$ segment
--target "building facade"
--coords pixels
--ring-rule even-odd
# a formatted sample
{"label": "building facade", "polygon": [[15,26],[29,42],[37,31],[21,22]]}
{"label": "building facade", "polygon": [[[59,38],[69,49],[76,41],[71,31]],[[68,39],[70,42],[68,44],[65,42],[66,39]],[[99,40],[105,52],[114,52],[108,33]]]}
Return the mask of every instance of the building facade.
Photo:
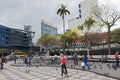
{"label": "building facade", "polygon": [[56,35],[57,33],[57,26],[52,25],[54,24],[49,23],[46,21],[42,19],[41,22],[41,35],[42,35],[46,33],[52,35]]}
{"label": "building facade", "polygon": [[27,33],[23,30],[11,28],[1,25],[0,26],[0,47],[10,48],[12,51],[13,47],[15,51],[15,47],[17,50],[19,46],[19,48],[24,48],[25,50],[25,47],[28,47],[29,42]]}
{"label": "building facade", "polygon": [[68,29],[71,29],[77,27],[79,25],[83,24],[85,20],[86,19],[92,16],[91,12],[91,8],[95,6],[98,6],[98,0],[84,0],[78,5],[79,9],[79,16],[76,18],[72,19],[68,21]]}

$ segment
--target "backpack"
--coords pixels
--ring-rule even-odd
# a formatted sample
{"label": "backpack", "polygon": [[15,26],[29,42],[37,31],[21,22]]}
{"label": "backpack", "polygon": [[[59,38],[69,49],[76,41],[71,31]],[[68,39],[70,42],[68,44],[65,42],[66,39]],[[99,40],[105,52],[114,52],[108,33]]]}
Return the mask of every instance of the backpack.
{"label": "backpack", "polygon": [[24,61],[26,65],[28,62],[28,60],[25,56],[25,60]]}

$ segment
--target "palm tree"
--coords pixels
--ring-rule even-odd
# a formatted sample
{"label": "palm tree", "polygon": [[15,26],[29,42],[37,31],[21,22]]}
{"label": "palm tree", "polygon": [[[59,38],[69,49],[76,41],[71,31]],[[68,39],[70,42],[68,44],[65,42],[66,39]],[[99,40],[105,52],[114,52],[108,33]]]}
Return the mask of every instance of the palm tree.
{"label": "palm tree", "polygon": [[89,41],[89,35],[91,31],[89,31],[93,28],[91,27],[95,27],[93,25],[97,22],[93,19],[91,18],[93,17],[88,17],[90,18],[86,19],[82,25],[78,26],[78,29],[83,31],[84,35],[84,40],[83,40],[87,45],[86,44],[87,52],[88,57],[89,55],[89,48],[90,42],[89,44],[90,39]]}
{"label": "palm tree", "polygon": [[93,18],[92,20],[92,17],[89,17],[89,18],[85,20],[83,24],[78,26],[78,29],[83,31],[84,37],[84,42],[88,43],[89,42],[88,37],[89,33],[90,33],[93,26],[96,22]]}
{"label": "palm tree", "polygon": [[65,18],[64,20],[65,15],[70,14],[70,12],[66,9],[66,5],[65,7],[62,3],[61,6],[57,11],[57,16],[59,14],[61,18],[62,16],[63,24],[63,33],[65,33]]}

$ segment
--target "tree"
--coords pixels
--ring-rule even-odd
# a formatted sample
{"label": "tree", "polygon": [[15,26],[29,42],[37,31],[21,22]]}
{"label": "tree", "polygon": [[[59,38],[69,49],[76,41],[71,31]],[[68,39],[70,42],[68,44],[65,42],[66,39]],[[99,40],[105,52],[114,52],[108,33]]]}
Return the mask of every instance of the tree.
{"label": "tree", "polygon": [[56,37],[49,34],[45,34],[41,36],[38,40],[36,44],[36,46],[41,45],[47,49],[45,50],[48,50],[48,46],[49,48],[53,46],[51,45],[56,45],[57,44],[57,40]]}
{"label": "tree", "polygon": [[67,39],[67,42],[68,46],[74,47],[73,48],[75,51],[75,43],[76,45],[78,41],[80,37],[80,36],[79,32],[77,28],[75,28],[73,29],[67,30],[65,34]]}
{"label": "tree", "polygon": [[0,49],[0,56],[5,56],[7,54],[5,54],[7,51],[7,49],[1,48]]}
{"label": "tree", "polygon": [[110,6],[106,6],[104,5],[100,7],[94,7],[92,10],[93,15],[104,25],[107,26],[108,30],[108,48],[109,56],[111,54],[110,49],[110,40],[111,36],[110,33],[111,27],[113,27],[116,22],[120,19],[120,15],[116,9],[115,11],[115,7],[113,10]]}
{"label": "tree", "polygon": [[81,30],[82,30],[84,37],[84,38],[83,42],[88,43],[89,43],[89,41],[88,36],[92,28],[96,21],[93,19],[91,18],[93,17],[89,17],[89,18],[85,20],[85,22],[81,25],[78,26],[78,29]]}
{"label": "tree", "polygon": [[59,14],[61,18],[62,16],[63,24],[63,33],[65,33],[65,18],[64,20],[65,15],[70,14],[70,12],[66,9],[66,5],[65,7],[62,3],[61,6],[57,11],[57,16]]}
{"label": "tree", "polygon": [[120,28],[116,29],[112,31],[111,32],[111,41],[114,42],[120,42]]}
{"label": "tree", "polygon": [[66,50],[65,52],[66,48],[68,48],[72,46],[74,47],[74,46],[80,35],[79,34],[78,30],[74,29],[70,30],[72,29],[68,30],[63,34],[59,34],[59,43],[63,49],[65,55]]}
{"label": "tree", "polygon": [[85,40],[82,40],[86,43],[87,51],[88,56],[89,56],[89,52],[90,42],[89,37],[88,37],[91,30],[96,21],[93,19],[91,18],[93,17],[88,17],[90,18],[86,19],[82,25],[78,26],[78,29],[83,31],[84,38],[83,39]]}
{"label": "tree", "polygon": [[62,47],[64,54],[67,52],[65,51],[67,47],[67,42],[66,44],[67,37],[66,39],[65,33],[63,34],[58,34],[59,39],[58,40],[59,45]]}

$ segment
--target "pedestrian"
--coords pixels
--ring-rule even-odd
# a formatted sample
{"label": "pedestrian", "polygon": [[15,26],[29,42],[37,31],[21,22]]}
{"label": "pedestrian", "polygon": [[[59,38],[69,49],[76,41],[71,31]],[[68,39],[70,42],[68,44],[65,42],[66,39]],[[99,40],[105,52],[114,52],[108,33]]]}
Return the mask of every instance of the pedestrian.
{"label": "pedestrian", "polygon": [[54,64],[57,65],[58,59],[57,60],[57,55],[55,55],[54,58]]}
{"label": "pedestrian", "polygon": [[77,53],[74,53],[73,57],[74,61],[74,64],[77,65],[78,65],[78,62]]}
{"label": "pedestrian", "polygon": [[41,57],[40,55],[39,63],[41,66],[44,62],[42,55]]}
{"label": "pedestrian", "polygon": [[2,69],[2,59],[0,55],[0,69]]}
{"label": "pedestrian", "polygon": [[84,64],[84,68],[86,65],[90,71],[90,68],[88,64],[88,58],[86,54],[85,53],[83,60]]}
{"label": "pedestrian", "polygon": [[16,64],[16,62],[17,56],[15,55],[13,56],[14,64]]}
{"label": "pedestrian", "polygon": [[2,70],[5,62],[4,56],[2,56],[1,61],[2,59],[1,68]]}
{"label": "pedestrian", "polygon": [[28,55],[26,55],[23,60],[24,60],[25,68],[25,72],[29,72],[29,66],[30,68],[29,61],[30,63]]}
{"label": "pedestrian", "polygon": [[116,67],[120,66],[119,65],[119,58],[118,51],[117,51],[114,56],[115,56],[116,62]]}
{"label": "pedestrian", "polygon": [[67,77],[67,75],[68,71],[67,73],[66,62],[66,60],[63,54],[60,54],[61,58],[60,56],[61,68],[61,75],[62,77],[64,73]]}

